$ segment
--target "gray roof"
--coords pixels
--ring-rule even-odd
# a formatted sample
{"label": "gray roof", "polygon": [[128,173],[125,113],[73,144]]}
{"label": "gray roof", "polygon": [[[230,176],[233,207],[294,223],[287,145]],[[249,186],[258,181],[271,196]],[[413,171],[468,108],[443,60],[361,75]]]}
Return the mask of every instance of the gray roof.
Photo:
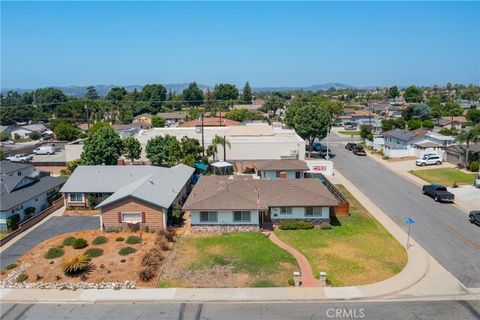
{"label": "gray roof", "polygon": [[32,165],[31,164],[21,163],[12,162],[7,160],[3,160],[1,161],[0,162],[0,174],[5,175],[16,171],[21,170],[28,167],[32,167]]}
{"label": "gray roof", "polygon": [[266,171],[273,170],[271,171],[292,170],[305,171],[309,170],[309,169],[305,162],[301,160],[267,160],[265,161],[256,161],[256,166],[259,171]]}
{"label": "gray roof", "polygon": [[193,174],[194,168],[181,164],[174,167],[169,168],[150,166],[79,166],[74,172],[62,189],[62,192],[112,193],[114,193],[96,207],[101,208],[128,197],[133,197],[151,204],[165,208],[169,208],[172,203]]}
{"label": "gray roof", "polygon": [[391,137],[401,141],[407,142],[410,141],[423,137],[428,134],[428,131],[424,129],[419,129],[410,131],[399,129],[392,129],[394,130],[387,131],[382,134],[385,137]]}
{"label": "gray roof", "polygon": [[165,119],[186,119],[186,114],[181,112],[166,112],[162,113],[157,113],[157,116],[159,116]]}
{"label": "gray roof", "polygon": [[[64,177],[56,177],[46,176],[39,179],[34,183],[30,185],[16,190],[12,192],[1,195],[0,207],[0,211],[6,211],[16,207],[31,199],[44,193],[56,187],[61,185],[65,182],[66,178]],[[2,177],[3,180],[6,177]],[[24,176],[19,178],[25,178]]]}

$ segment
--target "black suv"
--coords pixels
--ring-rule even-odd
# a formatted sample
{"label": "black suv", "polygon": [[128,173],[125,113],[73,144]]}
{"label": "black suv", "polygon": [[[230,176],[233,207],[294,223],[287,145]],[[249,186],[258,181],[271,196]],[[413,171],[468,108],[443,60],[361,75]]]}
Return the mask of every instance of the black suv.
{"label": "black suv", "polygon": [[352,151],[357,145],[356,143],[348,143],[345,145],[345,149]]}
{"label": "black suv", "polygon": [[471,223],[476,223],[474,224],[480,225],[480,211],[471,211],[469,214],[469,219]]}
{"label": "black suv", "polygon": [[354,154],[358,156],[365,156],[367,155],[365,150],[363,146],[357,146],[352,149]]}

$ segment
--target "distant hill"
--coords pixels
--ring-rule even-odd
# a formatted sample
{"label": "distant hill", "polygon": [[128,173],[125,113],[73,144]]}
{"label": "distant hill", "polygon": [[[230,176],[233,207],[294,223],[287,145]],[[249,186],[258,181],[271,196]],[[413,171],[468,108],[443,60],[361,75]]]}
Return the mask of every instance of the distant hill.
{"label": "distant hill", "polygon": [[[321,84],[301,87],[302,86],[294,87],[295,86],[287,87],[254,87],[251,89],[255,92],[290,91],[300,90],[307,91],[312,91],[327,90],[333,87],[337,89],[355,88],[352,86],[340,83],[327,83]],[[66,95],[80,97],[86,93],[87,86],[77,86],[74,85],[70,86],[53,86],[63,91]],[[170,84],[165,84],[166,89],[180,93],[188,87],[189,83],[174,83]],[[114,87],[118,87],[118,85],[96,85],[96,90],[101,97],[106,96],[109,91]],[[14,88],[9,89],[1,89],[2,93],[9,91],[16,91],[21,93],[32,91],[36,89]],[[139,91],[142,89],[143,85],[128,85],[124,88],[129,92],[135,89]],[[204,91],[208,89],[213,90],[213,86],[210,86],[202,84],[198,84],[199,88]],[[240,86],[239,91],[242,89]]]}

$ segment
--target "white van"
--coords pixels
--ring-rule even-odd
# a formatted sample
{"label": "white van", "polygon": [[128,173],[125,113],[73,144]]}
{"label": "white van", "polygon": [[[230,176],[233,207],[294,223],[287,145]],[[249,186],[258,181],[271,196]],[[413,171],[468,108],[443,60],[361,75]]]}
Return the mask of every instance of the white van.
{"label": "white van", "polygon": [[42,146],[37,148],[32,152],[36,155],[51,155],[55,154],[55,150],[56,151],[54,146]]}

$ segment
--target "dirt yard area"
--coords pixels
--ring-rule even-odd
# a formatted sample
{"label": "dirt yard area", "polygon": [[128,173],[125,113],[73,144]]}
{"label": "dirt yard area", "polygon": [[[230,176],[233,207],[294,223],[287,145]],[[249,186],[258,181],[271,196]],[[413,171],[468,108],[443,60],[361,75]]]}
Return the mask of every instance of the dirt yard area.
{"label": "dirt yard area", "polygon": [[66,207],[64,214],[62,215],[67,216],[93,216],[101,214],[99,210],[79,209],[76,209],[76,210],[69,208],[67,209]]}
{"label": "dirt yard area", "polygon": [[[90,282],[88,283],[136,281],[136,287],[155,287],[159,269],[155,272],[158,273],[147,282],[142,281],[139,276],[139,272],[142,268],[142,260],[146,253],[156,246],[155,241],[157,237],[157,233],[137,232],[115,232],[107,233],[100,231],[84,231],[59,235],[44,241],[22,257],[16,263],[17,267],[27,262],[30,266],[23,272],[28,276],[25,282],[30,283],[38,282],[49,283],[57,283],[62,282],[71,283]],[[69,257],[91,253],[90,267],[84,272],[75,276],[66,275],[62,268],[62,262]],[[72,238],[84,238],[87,242],[86,248],[74,249],[71,243]],[[167,251],[160,251],[162,256],[161,261],[167,255]],[[1,276],[2,281],[9,272],[4,272]],[[12,271],[16,270],[11,266]]]}

